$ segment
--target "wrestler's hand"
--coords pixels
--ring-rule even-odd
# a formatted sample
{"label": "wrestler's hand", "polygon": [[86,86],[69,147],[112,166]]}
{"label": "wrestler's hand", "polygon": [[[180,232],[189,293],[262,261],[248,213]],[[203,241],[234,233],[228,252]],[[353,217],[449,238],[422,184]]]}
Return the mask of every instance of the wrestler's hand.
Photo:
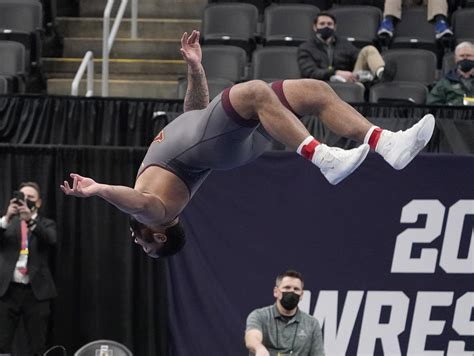
{"label": "wrestler's hand", "polygon": [[183,57],[183,58],[192,69],[198,69],[200,66],[202,58],[202,54],[201,47],[199,43],[199,39],[200,33],[199,31],[193,30],[189,37],[186,31],[181,38],[181,47],[180,51]]}
{"label": "wrestler's hand", "polygon": [[71,195],[79,197],[89,197],[97,194],[100,188],[100,184],[95,182],[93,179],[81,176],[71,172],[70,176],[73,180],[72,187],[69,185],[68,181],[64,181],[64,185],[60,185],[61,190],[67,195]]}

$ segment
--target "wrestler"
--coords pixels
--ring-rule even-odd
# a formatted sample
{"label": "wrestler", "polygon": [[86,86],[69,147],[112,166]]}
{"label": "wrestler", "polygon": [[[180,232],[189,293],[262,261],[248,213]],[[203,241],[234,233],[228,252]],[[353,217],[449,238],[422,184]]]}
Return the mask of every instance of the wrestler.
{"label": "wrestler", "polygon": [[[317,166],[330,184],[337,184],[355,170],[363,161],[371,147],[396,169],[403,169],[427,143],[431,137],[434,127],[433,115],[428,115],[407,131],[391,132],[374,126],[349,105],[343,102],[325,82],[311,79],[277,81],[271,84],[256,80],[238,84],[225,90],[210,102],[205,74],[201,62],[201,49],[199,43],[199,32],[193,31],[189,37],[185,32],[181,39],[181,52],[188,66],[188,88],[184,102],[184,112],[161,131],[151,144],[138,172],[134,188],[99,183],[75,173],[70,174],[72,185],[65,181],[61,188],[65,194],[81,197],[99,196],[130,216],[132,235],[148,255],[154,257],[171,255],[179,251],[184,244],[184,232],[179,223],[179,215],[211,171],[215,169],[231,169],[248,163],[260,156],[269,145],[271,137],[291,148]],[[316,115],[329,129],[337,134],[364,143],[355,149],[347,150],[328,146],[315,140],[297,117],[308,114]]]}

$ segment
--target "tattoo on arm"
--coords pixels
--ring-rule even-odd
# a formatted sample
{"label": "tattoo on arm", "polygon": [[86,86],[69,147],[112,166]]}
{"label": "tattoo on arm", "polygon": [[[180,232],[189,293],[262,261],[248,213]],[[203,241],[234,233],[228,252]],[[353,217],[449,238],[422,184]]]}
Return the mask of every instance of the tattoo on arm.
{"label": "tattoo on arm", "polygon": [[184,111],[197,110],[206,108],[209,103],[209,94],[206,76],[203,68],[202,67],[195,71],[188,69],[188,85],[187,90],[184,101]]}

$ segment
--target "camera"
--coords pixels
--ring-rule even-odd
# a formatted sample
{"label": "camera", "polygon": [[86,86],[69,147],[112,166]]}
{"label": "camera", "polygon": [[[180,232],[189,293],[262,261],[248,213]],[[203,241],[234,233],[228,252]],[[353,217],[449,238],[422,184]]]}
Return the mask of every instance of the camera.
{"label": "camera", "polygon": [[25,196],[23,192],[19,191],[14,191],[13,194],[14,203],[20,204],[21,202],[25,200]]}

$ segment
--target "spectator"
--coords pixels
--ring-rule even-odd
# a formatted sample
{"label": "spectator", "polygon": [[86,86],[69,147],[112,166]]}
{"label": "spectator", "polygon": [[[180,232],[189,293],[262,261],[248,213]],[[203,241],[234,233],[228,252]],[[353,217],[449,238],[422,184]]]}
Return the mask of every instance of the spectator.
{"label": "spectator", "polygon": [[427,5],[427,21],[435,21],[435,36],[437,40],[445,36],[452,36],[453,32],[449,27],[447,21],[448,5],[447,0],[385,0],[384,9],[384,17],[377,34],[380,37],[384,36],[393,37],[394,31],[394,24],[402,18],[402,3],[409,5],[414,5],[422,3]]}
{"label": "spectator", "polygon": [[30,344],[31,352],[35,355],[43,355],[45,344],[50,312],[50,300],[56,296],[56,291],[52,276],[48,265],[49,255],[56,242],[56,226],[54,221],[41,216],[38,212],[42,204],[39,185],[33,182],[28,182],[20,184],[20,191],[14,193],[14,197],[10,202],[5,215],[0,220],[0,354],[12,353],[12,343],[21,317],[22,317]]}
{"label": "spectator", "polygon": [[252,311],[248,316],[245,337],[245,343],[251,354],[256,356],[287,355],[324,356],[323,339],[321,329],[317,320],[298,308],[298,302],[302,299],[304,282],[302,275],[298,272],[289,270],[279,275],[276,279],[276,285],[273,290],[273,294],[276,300],[275,304]]}
{"label": "spectator", "polygon": [[313,28],[314,31],[312,39],[300,45],[298,49],[298,62],[302,76],[306,78],[345,82],[367,82],[376,79],[387,81],[391,81],[395,75],[396,68],[394,63],[385,63],[377,49],[373,46],[366,46],[360,50],[355,47],[351,42],[341,39],[336,36],[336,19],[332,14],[326,13],[319,13],[314,21]]}
{"label": "spectator", "polygon": [[467,42],[463,42],[456,46],[454,59],[455,63],[455,67],[445,75],[445,77],[438,81],[429,94],[427,100],[427,104],[456,105],[463,105],[464,97],[473,98],[474,96],[474,44]]}

